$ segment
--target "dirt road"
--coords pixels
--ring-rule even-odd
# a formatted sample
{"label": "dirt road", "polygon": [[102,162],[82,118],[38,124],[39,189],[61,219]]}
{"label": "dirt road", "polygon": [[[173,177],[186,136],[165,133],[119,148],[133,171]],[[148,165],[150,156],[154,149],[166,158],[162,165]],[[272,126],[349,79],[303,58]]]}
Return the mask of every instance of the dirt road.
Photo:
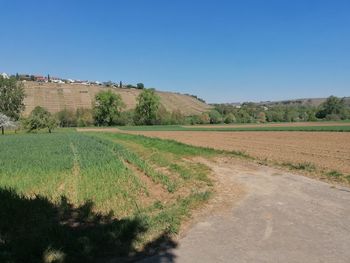
{"label": "dirt road", "polygon": [[284,262],[324,262],[331,263],[350,262],[350,188],[336,187],[329,184],[301,176],[298,176],[267,167],[244,163],[239,160],[222,160],[217,163],[207,163],[213,170],[221,184],[228,186],[242,185],[246,192],[237,202],[237,197],[218,192],[218,200],[227,204],[223,210],[214,210],[195,224],[179,242],[178,247],[167,251],[159,255],[146,259],[141,262],[204,262]]}

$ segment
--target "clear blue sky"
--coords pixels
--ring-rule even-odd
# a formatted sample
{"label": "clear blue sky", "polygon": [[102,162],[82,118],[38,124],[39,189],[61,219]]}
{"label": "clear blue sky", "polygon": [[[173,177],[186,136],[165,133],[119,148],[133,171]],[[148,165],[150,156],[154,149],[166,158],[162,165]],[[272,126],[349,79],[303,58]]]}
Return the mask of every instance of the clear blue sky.
{"label": "clear blue sky", "polygon": [[322,97],[331,95],[350,96],[350,0],[226,0],[97,0],[93,1],[47,0],[26,1],[10,0],[0,0],[1,11],[0,20],[0,72],[46,74],[68,78],[84,79],[105,81],[110,80],[131,83],[143,82],[146,86],[164,90],[195,94],[210,102],[227,102],[273,100],[308,97]]}

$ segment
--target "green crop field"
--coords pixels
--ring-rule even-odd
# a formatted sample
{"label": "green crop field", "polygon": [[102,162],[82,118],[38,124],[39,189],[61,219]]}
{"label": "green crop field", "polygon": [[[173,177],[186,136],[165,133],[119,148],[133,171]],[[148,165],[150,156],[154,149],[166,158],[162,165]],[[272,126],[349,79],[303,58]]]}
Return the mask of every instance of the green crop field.
{"label": "green crop field", "polygon": [[191,157],[200,156],[212,157],[218,153],[213,150],[193,147],[178,143],[125,134],[81,133],[67,131],[50,134],[17,134],[0,136],[0,232],[5,234],[0,237],[0,262],[8,262],[15,258],[17,262],[62,262],[95,262],[99,259],[126,255],[139,250],[178,232],[182,221],[190,215],[190,211],[207,200],[210,196],[213,186],[209,175],[211,171],[205,165],[191,161]]}

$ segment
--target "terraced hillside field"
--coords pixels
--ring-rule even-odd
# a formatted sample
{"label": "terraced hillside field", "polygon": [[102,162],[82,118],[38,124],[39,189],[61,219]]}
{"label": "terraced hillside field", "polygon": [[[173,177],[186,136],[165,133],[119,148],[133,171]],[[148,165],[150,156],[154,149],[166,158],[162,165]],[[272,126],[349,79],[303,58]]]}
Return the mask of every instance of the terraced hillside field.
{"label": "terraced hillside field", "polygon": [[[57,112],[66,108],[67,109],[75,110],[80,107],[85,108],[91,108],[95,96],[99,91],[108,89],[100,86],[92,85],[89,86],[85,85],[62,84],[48,83],[27,82],[24,84],[26,96],[24,102],[26,106],[24,115],[28,115],[33,110],[35,106],[40,106],[44,107],[53,113]],[[167,110],[172,111],[178,109],[185,115],[192,115],[201,113],[210,109],[210,106],[200,101],[193,97],[181,94],[156,91],[161,98],[161,102]],[[141,91],[136,89],[129,89],[111,88],[111,90],[121,95],[122,99],[126,105],[126,109],[133,109],[136,105],[136,98]]]}

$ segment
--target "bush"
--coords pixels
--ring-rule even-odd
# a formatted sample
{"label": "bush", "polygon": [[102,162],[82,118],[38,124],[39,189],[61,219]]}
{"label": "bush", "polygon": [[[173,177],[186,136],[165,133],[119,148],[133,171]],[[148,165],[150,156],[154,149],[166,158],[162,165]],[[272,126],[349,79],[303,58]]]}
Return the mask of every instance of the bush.
{"label": "bush", "polygon": [[226,116],[224,120],[224,123],[228,124],[236,122],[236,118],[234,114],[230,113],[227,115]]}
{"label": "bush", "polygon": [[265,123],[266,121],[266,116],[265,112],[259,112],[257,116],[257,121],[260,123]]}
{"label": "bush", "polygon": [[222,118],[221,114],[217,111],[216,110],[212,110],[211,112],[210,110],[209,116],[211,125],[212,124],[217,124],[222,122]]}
{"label": "bush", "polygon": [[186,120],[185,116],[182,113],[179,109],[175,110],[171,113],[171,124],[185,124]]}
{"label": "bush", "polygon": [[327,114],[325,117],[326,120],[333,121],[337,121],[341,120],[341,117],[337,114]]}
{"label": "bush", "polygon": [[52,130],[57,127],[57,120],[52,116],[50,112],[48,112],[45,108],[38,106],[33,110],[28,118],[24,120],[24,127],[28,130],[26,131],[31,132],[35,130],[39,130],[41,129],[48,128],[50,134]]}
{"label": "bush", "polygon": [[137,83],[136,86],[137,89],[144,89],[144,84],[142,83]]}
{"label": "bush", "polygon": [[65,109],[61,111],[57,113],[56,112],[56,117],[58,121],[60,127],[76,127],[77,125],[77,121],[76,114],[71,110],[69,110]]}
{"label": "bush", "polygon": [[208,113],[202,113],[199,117],[199,124],[209,124],[210,122],[210,118]]}
{"label": "bush", "polygon": [[171,123],[171,115],[166,109],[163,105],[160,105],[160,106],[157,113],[157,117],[156,124],[161,125],[170,125]]}
{"label": "bush", "polygon": [[119,117],[115,120],[115,124],[118,125],[122,126],[129,125],[134,125],[133,119],[134,117],[134,111],[132,110],[127,110],[129,111],[125,111],[121,112]]}
{"label": "bush", "polygon": [[93,125],[94,120],[93,119],[93,113],[91,109],[83,108],[78,108],[76,111],[76,116],[77,126],[80,127],[84,127]]}

